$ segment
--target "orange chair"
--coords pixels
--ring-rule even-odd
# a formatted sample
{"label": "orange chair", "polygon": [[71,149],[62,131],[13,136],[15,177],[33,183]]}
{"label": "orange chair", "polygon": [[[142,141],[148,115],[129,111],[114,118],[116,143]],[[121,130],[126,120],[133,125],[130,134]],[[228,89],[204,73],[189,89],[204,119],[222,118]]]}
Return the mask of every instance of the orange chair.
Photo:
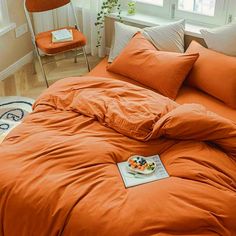
{"label": "orange chair", "polygon": [[[77,62],[77,58],[78,54],[77,51],[79,48],[83,50],[83,54],[89,71],[90,71],[90,66],[87,57],[85,49],[86,39],[79,29],[77,17],[76,16],[74,7],[71,0],[24,0],[24,5],[25,13],[28,23],[29,27],[32,37],[32,42],[35,49],[36,54],[38,58],[41,69],[47,86],[48,88],[48,82],[45,70],[44,71],[43,63],[40,56],[39,49],[47,55],[52,56],[59,53],[65,52],[71,50],[75,50],[75,62]],[[70,4],[76,24],[74,28],[72,27],[64,27],[71,30],[72,30],[73,36],[73,41],[64,42],[60,43],[52,43],[52,32],[53,30],[45,32],[39,33],[36,36],[32,25],[30,13],[41,12],[51,10]]]}

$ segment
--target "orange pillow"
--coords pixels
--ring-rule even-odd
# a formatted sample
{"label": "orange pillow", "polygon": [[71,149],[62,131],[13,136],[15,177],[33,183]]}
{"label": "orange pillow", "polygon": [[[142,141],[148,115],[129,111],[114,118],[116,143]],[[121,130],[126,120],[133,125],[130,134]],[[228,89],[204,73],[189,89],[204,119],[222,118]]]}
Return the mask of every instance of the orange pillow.
{"label": "orange pillow", "polygon": [[180,88],[183,82],[197,59],[199,55],[198,53],[192,54],[186,54],[169,52],[159,51],[140,33],[137,33],[131,40],[129,43],[116,59],[107,67],[108,71],[114,72],[121,75],[128,77],[141,83],[156,90],[160,93],[170,98],[175,99]]}
{"label": "orange pillow", "polygon": [[236,108],[236,57],[227,56],[218,52],[213,51],[202,46],[198,42],[193,41],[187,50],[188,53],[199,53],[200,55],[191,72],[187,81],[188,84],[201,90],[221,100],[225,103],[234,108]]}

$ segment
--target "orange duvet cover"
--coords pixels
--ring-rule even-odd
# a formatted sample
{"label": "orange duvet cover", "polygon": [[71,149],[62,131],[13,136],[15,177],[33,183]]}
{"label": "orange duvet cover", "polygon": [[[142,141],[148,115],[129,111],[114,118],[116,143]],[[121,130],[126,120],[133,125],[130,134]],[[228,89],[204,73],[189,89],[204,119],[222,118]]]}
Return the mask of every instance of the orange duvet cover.
{"label": "orange duvet cover", "polygon": [[[207,110],[202,106],[194,104],[179,105],[175,102],[146,89],[121,81],[95,77],[67,78],[54,84],[36,101],[33,112],[16,128],[11,132],[1,146],[0,161],[0,236],[52,236],[56,235],[73,236],[87,236],[156,235],[160,236],[181,235],[192,236],[203,235],[207,236],[214,235],[231,236],[236,235],[236,124]],[[146,156],[159,154],[170,176],[169,178],[126,189],[119,173],[116,163],[124,161],[134,154]]]}
{"label": "orange duvet cover", "polygon": [[[211,111],[212,111],[220,115],[230,119],[236,122],[236,109],[231,108],[219,100],[211,96],[206,93],[194,88],[189,86],[183,85],[179,91],[176,101],[177,102],[181,104],[188,103],[197,103],[201,104]],[[107,64],[108,66],[107,58],[104,58],[89,74],[90,76],[94,76],[110,78],[113,80],[119,80],[124,81],[152,90],[152,89],[145,86],[136,81],[121,75],[107,71]]]}

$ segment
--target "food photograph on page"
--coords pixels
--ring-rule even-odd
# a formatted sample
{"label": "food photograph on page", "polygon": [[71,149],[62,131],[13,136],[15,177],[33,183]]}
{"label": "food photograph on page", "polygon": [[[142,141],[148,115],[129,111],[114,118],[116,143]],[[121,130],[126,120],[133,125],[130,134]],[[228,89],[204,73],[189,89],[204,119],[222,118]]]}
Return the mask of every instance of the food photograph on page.
{"label": "food photograph on page", "polygon": [[48,1],[35,0],[0,0],[0,236],[134,236],[178,236],[236,236],[236,2],[232,0],[55,0]]}
{"label": "food photograph on page", "polygon": [[159,155],[152,156],[148,157],[144,157],[137,155],[133,156],[132,156],[127,160],[129,161],[122,162],[117,164],[122,178],[124,182],[126,188],[138,185],[147,183],[161,179],[163,179],[169,177],[168,173],[167,173],[165,168],[162,163],[160,158]]}

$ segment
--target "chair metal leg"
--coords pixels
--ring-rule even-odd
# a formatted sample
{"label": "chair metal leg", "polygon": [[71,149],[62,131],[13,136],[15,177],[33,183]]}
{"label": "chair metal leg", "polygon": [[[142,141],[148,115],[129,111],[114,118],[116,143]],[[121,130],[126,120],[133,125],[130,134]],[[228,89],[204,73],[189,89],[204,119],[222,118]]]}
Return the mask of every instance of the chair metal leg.
{"label": "chair metal leg", "polygon": [[74,64],[75,63],[79,62],[78,61],[77,59],[78,55],[78,49],[76,47],[75,52]]}
{"label": "chair metal leg", "polygon": [[83,47],[83,52],[86,62],[89,73],[91,69],[90,70],[90,65],[88,60],[86,52],[85,47]]}
{"label": "chair metal leg", "polygon": [[36,52],[37,51],[33,50],[33,63],[32,61],[33,65],[33,73],[34,75],[37,74],[36,65]]}
{"label": "chair metal leg", "polygon": [[47,78],[46,73],[43,66],[41,58],[37,49],[36,48],[36,53],[38,58],[40,67],[45,81],[47,88],[49,87],[48,81]]}

